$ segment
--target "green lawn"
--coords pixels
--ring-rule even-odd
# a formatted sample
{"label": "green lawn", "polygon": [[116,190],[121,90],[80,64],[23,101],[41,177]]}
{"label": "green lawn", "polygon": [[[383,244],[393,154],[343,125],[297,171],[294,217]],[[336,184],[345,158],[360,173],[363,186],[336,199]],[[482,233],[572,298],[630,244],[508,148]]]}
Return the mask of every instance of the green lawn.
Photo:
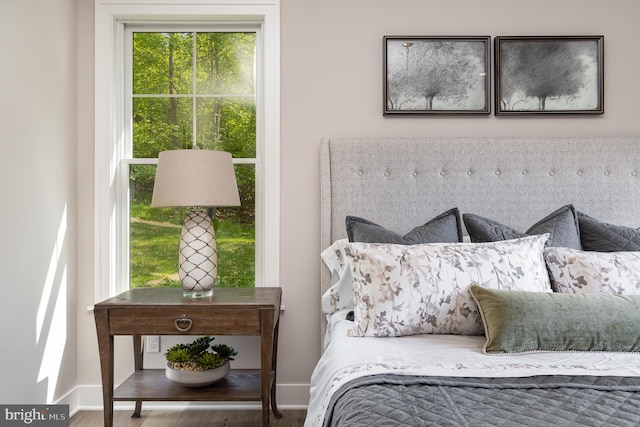
{"label": "green lawn", "polygon": [[[160,216],[150,218],[141,209],[137,212],[141,214],[138,218],[132,215],[131,228],[131,245],[130,249],[131,287],[164,287],[168,286],[179,287],[178,268],[178,252],[181,226],[173,223],[177,221]],[[228,287],[253,287],[255,283],[255,235],[253,227],[236,224],[229,221],[216,220],[214,226],[217,238],[218,258],[218,280],[215,286]]]}

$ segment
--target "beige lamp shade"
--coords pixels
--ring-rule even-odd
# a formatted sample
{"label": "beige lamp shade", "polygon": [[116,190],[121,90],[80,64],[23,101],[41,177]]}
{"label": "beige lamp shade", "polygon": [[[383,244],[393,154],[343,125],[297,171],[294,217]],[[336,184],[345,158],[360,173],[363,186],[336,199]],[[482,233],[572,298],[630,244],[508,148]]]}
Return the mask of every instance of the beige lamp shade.
{"label": "beige lamp shade", "polygon": [[231,154],[227,152],[210,150],[190,149],[163,151],[159,153],[151,207],[191,207],[196,206],[205,207],[240,206],[240,201]]}

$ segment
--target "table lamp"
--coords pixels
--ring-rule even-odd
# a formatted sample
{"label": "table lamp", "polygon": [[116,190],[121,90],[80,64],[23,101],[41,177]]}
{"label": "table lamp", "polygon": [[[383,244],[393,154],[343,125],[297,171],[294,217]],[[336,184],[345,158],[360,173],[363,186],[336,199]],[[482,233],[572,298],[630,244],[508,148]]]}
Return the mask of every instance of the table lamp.
{"label": "table lamp", "polygon": [[239,206],[240,202],[231,153],[211,150],[188,149],[163,151],[159,153],[151,207],[193,207],[183,223],[179,251],[179,273],[184,297],[192,298],[212,296],[217,276],[217,252],[215,235],[212,221],[204,207]]}

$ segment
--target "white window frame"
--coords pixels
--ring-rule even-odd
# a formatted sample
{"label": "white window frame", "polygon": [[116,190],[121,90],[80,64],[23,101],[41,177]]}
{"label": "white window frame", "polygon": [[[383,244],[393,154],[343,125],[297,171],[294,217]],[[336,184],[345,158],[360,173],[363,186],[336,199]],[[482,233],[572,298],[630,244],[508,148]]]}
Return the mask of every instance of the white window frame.
{"label": "white window frame", "polygon": [[128,253],[118,246],[128,235],[128,227],[121,225],[123,189],[118,187],[118,174],[124,173],[119,166],[119,160],[125,157],[125,135],[131,125],[124,120],[124,109],[127,102],[125,90],[125,25],[130,24],[197,24],[228,23],[259,26],[261,36],[258,40],[262,53],[258,60],[262,67],[261,80],[256,82],[258,89],[256,100],[257,145],[256,162],[256,286],[279,286],[280,245],[279,241],[280,171],[279,126],[279,0],[245,0],[242,4],[213,0],[191,0],[189,4],[181,4],[175,0],[138,0],[134,2],[122,0],[96,0],[95,21],[96,30],[95,49],[95,213],[94,298],[96,302],[115,295],[127,289],[129,284]]}

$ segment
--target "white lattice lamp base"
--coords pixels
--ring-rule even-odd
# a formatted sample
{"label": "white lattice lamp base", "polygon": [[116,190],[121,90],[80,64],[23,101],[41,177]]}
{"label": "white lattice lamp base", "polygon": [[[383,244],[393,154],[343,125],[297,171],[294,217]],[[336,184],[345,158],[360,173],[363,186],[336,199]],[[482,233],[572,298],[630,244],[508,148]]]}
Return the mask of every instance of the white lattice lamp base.
{"label": "white lattice lamp base", "polygon": [[186,218],[182,227],[179,254],[179,275],[182,285],[184,297],[192,298],[212,296],[217,276],[217,254],[215,234],[212,221],[204,209],[193,209]]}

